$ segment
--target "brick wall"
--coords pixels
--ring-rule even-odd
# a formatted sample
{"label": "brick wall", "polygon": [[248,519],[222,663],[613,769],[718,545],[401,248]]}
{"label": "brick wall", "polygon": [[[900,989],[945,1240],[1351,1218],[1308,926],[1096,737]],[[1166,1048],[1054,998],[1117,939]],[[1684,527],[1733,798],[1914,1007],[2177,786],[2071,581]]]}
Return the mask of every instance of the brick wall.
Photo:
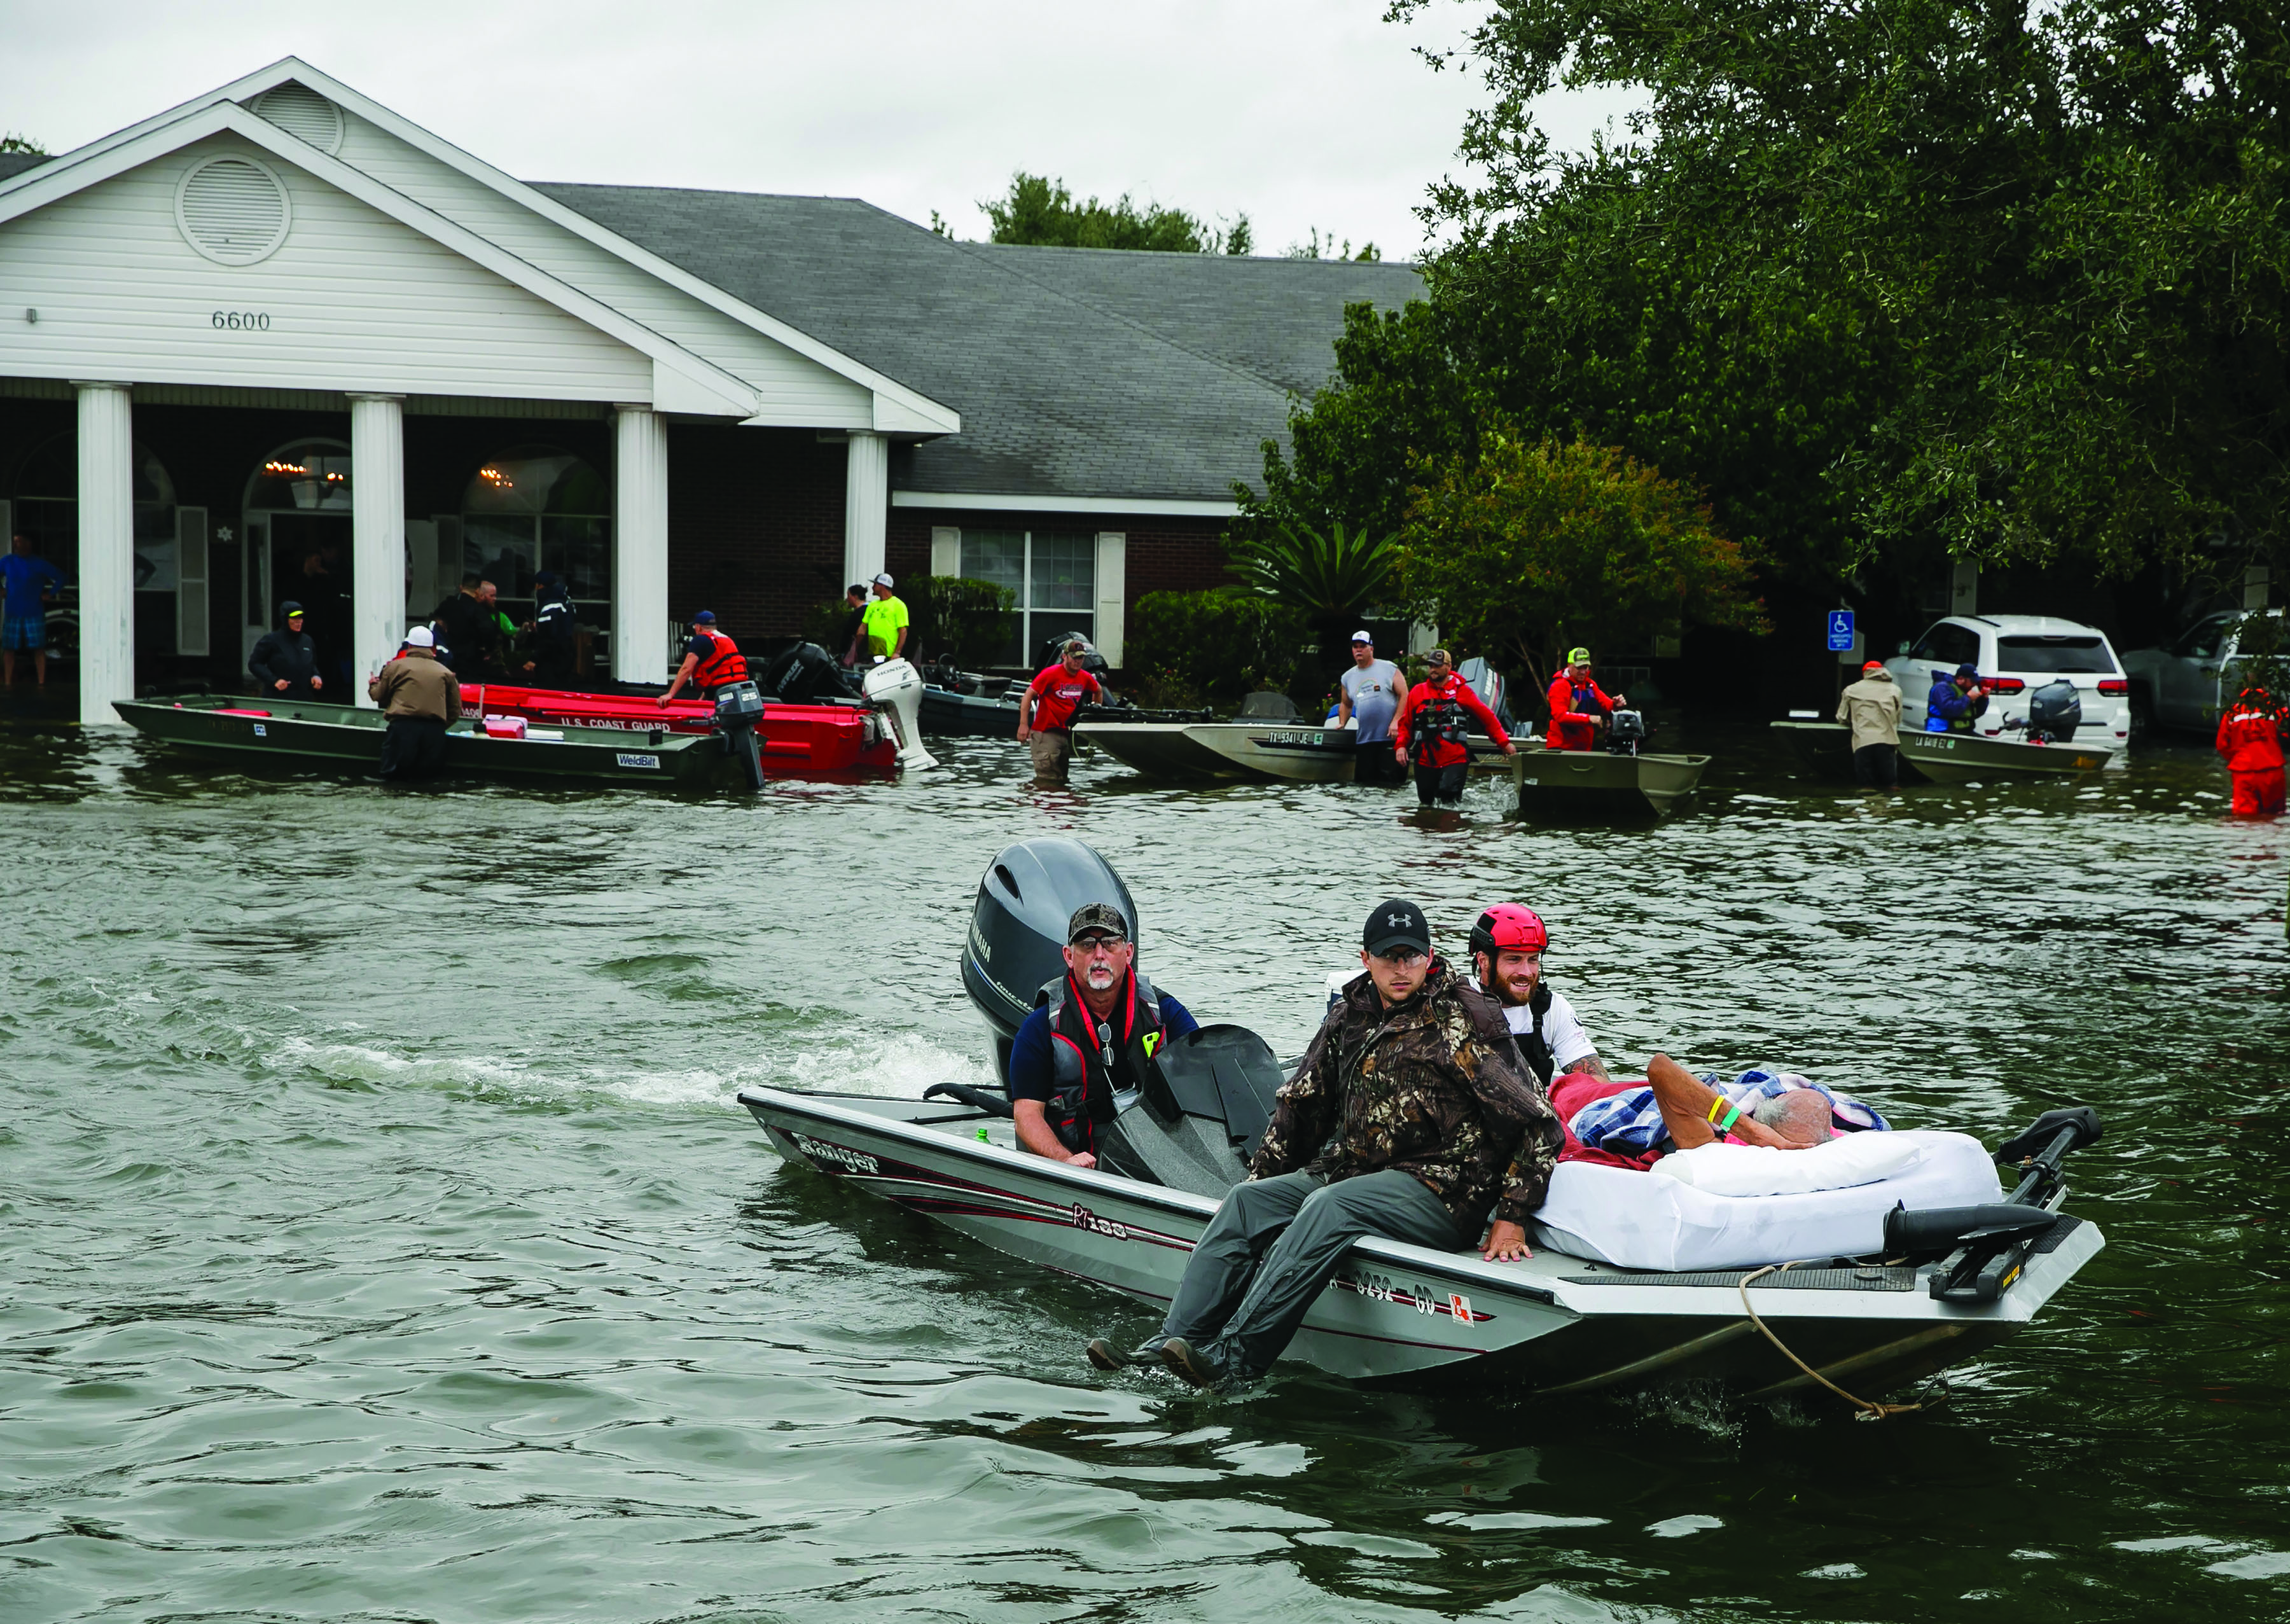
{"label": "brick wall", "polygon": [[714,610],[734,639],[792,636],[812,605],[841,596],[845,467],[845,447],[820,442],[813,431],[672,424],[669,430],[669,611],[679,620],[703,607]]}

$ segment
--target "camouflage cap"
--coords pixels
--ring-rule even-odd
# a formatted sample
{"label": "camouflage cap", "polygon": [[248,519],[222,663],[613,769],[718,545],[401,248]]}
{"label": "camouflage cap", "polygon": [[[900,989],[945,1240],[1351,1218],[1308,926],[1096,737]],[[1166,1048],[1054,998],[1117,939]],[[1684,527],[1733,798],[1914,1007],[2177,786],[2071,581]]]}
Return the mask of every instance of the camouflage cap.
{"label": "camouflage cap", "polygon": [[1085,933],[1101,932],[1125,941],[1129,938],[1128,922],[1117,908],[1109,903],[1096,902],[1085,905],[1074,912],[1069,922],[1068,946],[1075,945]]}

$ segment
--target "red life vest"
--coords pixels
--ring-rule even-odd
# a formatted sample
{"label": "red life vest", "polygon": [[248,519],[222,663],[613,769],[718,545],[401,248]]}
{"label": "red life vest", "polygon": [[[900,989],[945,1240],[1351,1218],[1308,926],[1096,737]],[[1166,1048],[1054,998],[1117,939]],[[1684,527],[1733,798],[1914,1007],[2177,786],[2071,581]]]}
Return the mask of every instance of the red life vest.
{"label": "red life vest", "polygon": [[2279,717],[2268,701],[2254,702],[2246,697],[2222,717],[2215,745],[2231,772],[2238,773],[2278,772],[2285,766]]}
{"label": "red life vest", "polygon": [[1045,1108],[1045,1118],[1069,1151],[1096,1151],[1096,1125],[1114,1120],[1116,1093],[1143,1084],[1148,1064],[1165,1036],[1157,991],[1132,966],[1110,1020],[1095,1023],[1072,972],[1045,985],[1039,998],[1048,1006],[1057,1094]]}
{"label": "red life vest", "polygon": [[695,629],[694,636],[709,637],[712,644],[712,652],[696,667],[693,677],[694,685],[704,692],[725,684],[748,680],[747,667],[733,641],[723,633],[703,627]]}

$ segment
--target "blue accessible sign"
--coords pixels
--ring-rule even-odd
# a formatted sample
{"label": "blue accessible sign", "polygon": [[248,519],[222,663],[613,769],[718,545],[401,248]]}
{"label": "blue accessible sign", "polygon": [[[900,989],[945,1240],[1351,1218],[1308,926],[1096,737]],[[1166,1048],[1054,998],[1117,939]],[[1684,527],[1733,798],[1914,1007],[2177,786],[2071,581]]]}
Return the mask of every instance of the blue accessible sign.
{"label": "blue accessible sign", "polygon": [[1828,649],[1833,652],[1849,652],[1854,650],[1855,639],[1854,612],[1844,608],[1830,612],[1828,618]]}

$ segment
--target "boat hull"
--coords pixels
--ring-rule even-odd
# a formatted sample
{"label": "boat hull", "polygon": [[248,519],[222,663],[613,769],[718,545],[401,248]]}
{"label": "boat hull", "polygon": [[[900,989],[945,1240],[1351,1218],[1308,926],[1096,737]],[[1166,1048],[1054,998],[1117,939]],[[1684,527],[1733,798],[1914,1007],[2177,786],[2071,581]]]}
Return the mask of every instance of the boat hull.
{"label": "boat hull", "polygon": [[[1138,772],[1153,777],[1193,780],[1240,780],[1348,783],[1355,781],[1357,743],[1355,730],[1284,722],[1175,723],[1085,722],[1076,729],[1077,740],[1086,740]],[[1505,759],[1491,740],[1479,736],[1469,740],[1472,767],[1504,766]]]}
{"label": "boat hull", "polygon": [[[768,703],[757,729],[766,775],[896,772],[897,744],[869,710],[858,705],[791,705]],[[664,710],[653,699],[637,695],[580,693],[499,684],[462,684],[463,710],[471,716],[521,716],[545,725],[645,733],[708,734],[713,731],[713,702],[704,700],[672,701]]]}
{"label": "boat hull", "polygon": [[[165,703],[123,700],[115,705],[121,716],[146,736],[171,746],[242,763],[263,761],[362,772],[379,771],[386,723],[377,711],[314,704],[260,706],[236,696],[204,696]],[[446,734],[443,767],[445,775],[584,784],[635,784],[696,789],[746,788],[738,763],[714,737],[669,736],[657,744],[614,732],[568,728],[563,740],[496,739],[462,730]]]}
{"label": "boat hull", "polygon": [[1560,817],[1580,815],[1668,816],[1679,809],[1694,795],[1710,756],[1645,753],[1631,756],[1598,751],[1552,750],[1540,744],[1521,748],[1513,770],[1522,814]]}
{"label": "boat hull", "polygon": [[[1902,780],[1951,784],[2020,780],[2070,779],[2105,768],[2113,754],[2110,748],[2071,743],[2042,745],[1957,733],[1903,732],[1898,735]],[[1802,761],[1826,776],[1850,780],[1854,772],[1849,729],[1843,724],[1784,719],[1771,725],[1786,735]]]}
{"label": "boat hull", "polygon": [[1020,708],[1018,698],[1014,694],[1000,700],[957,693],[944,688],[926,685],[922,693],[919,726],[924,734],[951,737],[991,737],[1014,740]]}
{"label": "boat hull", "polygon": [[[1566,1393],[1711,1378],[1760,1396],[1823,1396],[1752,1326],[1742,1310],[1738,1270],[1720,1276],[1644,1276],[1538,1247],[1534,1259],[1510,1265],[1373,1237],[1357,1244],[1312,1308],[1287,1356],[1349,1379],[1371,1380],[1462,1374],[1518,1392]],[[1002,1252],[1112,1290],[1157,1309],[1165,1306],[1217,1203],[1209,1197],[1047,1161],[1016,1149],[1006,1119],[917,1102],[749,1086],[739,1097],[784,1156],[845,1185],[927,1216]],[[2027,1323],[2103,1243],[2094,1225],[2076,1224],[2052,1252],[2038,1255],[1997,1302],[1970,1308],[1933,1300],[1912,1269],[1878,1270],[1875,1286],[1842,1269],[1846,1283],[1818,1289],[1752,1288],[1758,1312],[1796,1352],[1857,1394],[1878,1393],[1998,1344]]]}

